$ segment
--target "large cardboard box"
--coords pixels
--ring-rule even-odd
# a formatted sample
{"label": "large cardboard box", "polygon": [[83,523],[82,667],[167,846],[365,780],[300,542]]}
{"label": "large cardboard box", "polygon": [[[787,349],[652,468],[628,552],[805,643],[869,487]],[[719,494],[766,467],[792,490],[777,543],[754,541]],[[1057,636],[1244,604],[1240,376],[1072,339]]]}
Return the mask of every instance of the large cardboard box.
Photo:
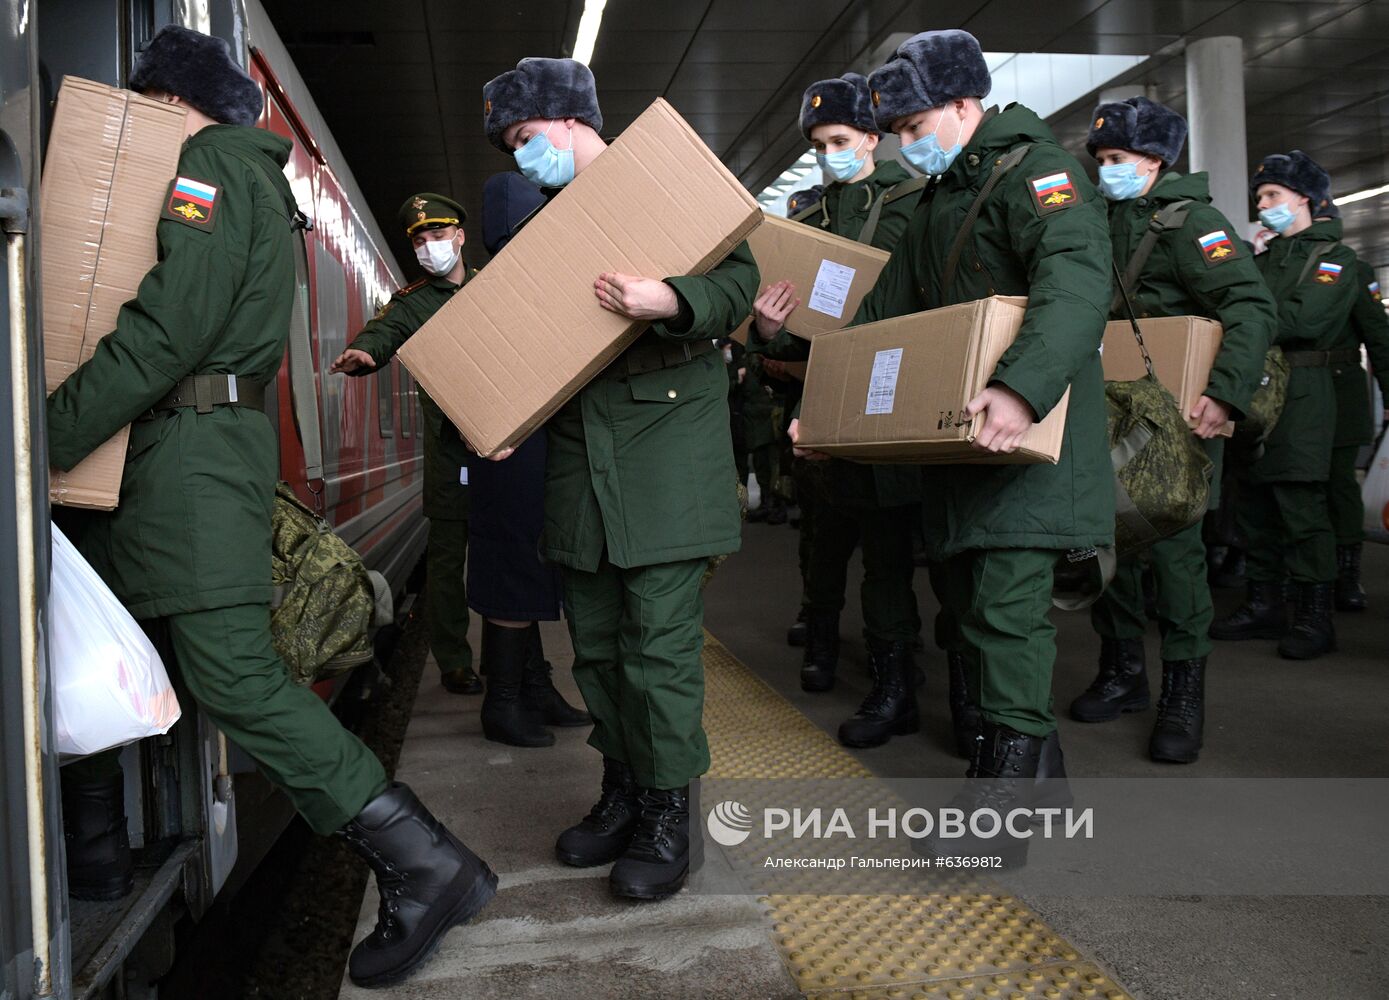
{"label": "large cardboard box", "polygon": [[659,99],[509,242],[507,247],[404,344],[398,356],[478,453],[488,455],[521,442],[626,348],[648,326],[603,310],[593,292],[598,274],[613,271],[656,278],[703,273],[725,258],[762,220],[758,204],[668,103]]}
{"label": "large cardboard box", "polygon": [[812,343],[800,418],[800,446],[839,457],[863,461],[929,464],[983,463],[1002,464],[1058,462],[1063,439],[1070,390],[1042,421],[1029,429],[1017,451],[1006,456],[983,453],[971,447],[984,419],[962,420],[963,407],[985,387],[1000,358],[1018,336],[1026,305],[1026,298],[997,296],[816,336]]}
{"label": "large cardboard box", "polygon": [[[1208,384],[1211,370],[1222,342],[1222,327],[1218,322],[1201,317],[1179,316],[1174,317],[1143,318],[1138,321],[1158,381],[1171,392],[1176,399],[1189,426],[1195,426],[1189,415]],[[1147,371],[1129,319],[1111,321],[1106,325],[1102,349],[1104,378],[1110,381],[1126,381],[1144,377]],[[1228,421],[1219,436],[1233,436],[1234,423]]]}
{"label": "large cardboard box", "polygon": [[817,227],[769,215],[749,238],[749,244],[758,263],[763,287],[787,279],[795,285],[801,304],[788,317],[785,324],[787,331],[804,339],[839,330],[851,321],[865,295],[873,286],[890,256],[888,252],[827,232]]}
{"label": "large cardboard box", "polygon": [[[47,390],[51,392],[92,355],[98,342],[114,329],[120,306],[134,297],[139,283],[157,260],[156,229],[170,182],[174,179],[184,135],[186,110],[81,78],[65,77],[60,88],[41,183],[41,208],[44,230],[41,246],[43,328]],[[110,510],[117,505],[129,430],[124,428],[70,471],[50,470],[50,500],[56,504]]]}

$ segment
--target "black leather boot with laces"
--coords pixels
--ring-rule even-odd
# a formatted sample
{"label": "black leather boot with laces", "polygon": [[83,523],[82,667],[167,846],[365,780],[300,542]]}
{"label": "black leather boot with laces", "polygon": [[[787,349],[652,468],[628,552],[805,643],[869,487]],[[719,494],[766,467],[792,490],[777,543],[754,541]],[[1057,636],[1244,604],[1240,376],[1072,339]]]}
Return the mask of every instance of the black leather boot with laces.
{"label": "black leather boot with laces", "polygon": [[1361,582],[1361,559],[1363,546],[1359,544],[1337,546],[1338,575],[1335,586],[1335,610],[1343,612],[1363,612],[1367,606],[1366,595]]}
{"label": "black leather boot with laces", "polygon": [[[1029,838],[1011,836],[1005,827],[998,836],[986,839],[969,834],[969,816],[977,810],[991,810],[1005,817],[1015,808],[1036,808],[1038,770],[1047,738],[1026,735],[985,719],[982,726],[982,739],[977,743],[978,752],[969,770],[966,783],[949,803],[964,812],[966,835],[950,839],[935,832],[920,842],[922,853],[938,858],[1000,857],[1004,868],[1023,867],[1027,861]],[[1060,761],[1059,741],[1054,746],[1057,767]],[[1053,779],[1064,778],[1064,766],[1060,775],[1052,774]]]}
{"label": "black leather boot with laces", "polygon": [[673,789],[642,788],[638,793],[639,819],[628,848],[613,866],[609,878],[610,890],[617,896],[645,900],[660,900],[677,892],[685,882],[690,866],[689,787]]}
{"label": "black leather boot with laces", "polygon": [[79,900],[112,901],[121,899],[132,891],[134,882],[134,865],[124,804],[124,779],[120,772],[110,777],[86,781],[63,774],[61,781],[62,813],[69,895]]}
{"label": "black leather boot with laces", "polygon": [[1213,623],[1209,631],[1211,638],[1219,640],[1280,639],[1287,631],[1286,607],[1281,583],[1265,582],[1250,580],[1247,584],[1246,602],[1230,615]]}
{"label": "black leather boot with laces", "polygon": [[949,704],[952,721],[953,736],[957,755],[966,761],[972,759],[982,723],[979,707],[970,700],[965,672],[965,658],[963,654],[952,652],[947,654],[947,663],[949,678]]}
{"label": "black leather boot with laces", "polygon": [[839,629],[839,613],[831,611],[807,610],[806,615],[806,638],[800,675],[801,689],[810,693],[830,691],[833,687],[839,655],[840,642]]}
{"label": "black leather boot with laces", "polygon": [[349,977],[358,986],[373,987],[399,982],[427,960],[448,930],[473,918],[496,893],[497,876],[422,805],[406,785],[393,782],[338,833],[375,873],[380,900],[376,928],[349,954]]}
{"label": "black leather boot with laces", "polygon": [[533,622],[527,629],[530,647],[526,663],[522,673],[521,702],[540,718],[545,725],[560,727],[578,727],[592,725],[592,719],[589,712],[570,706],[553,684],[551,663],[545,659],[542,639],[538,623]]}
{"label": "black leather boot with laces", "polygon": [[637,789],[630,769],[625,763],[604,756],[601,794],[598,801],[580,823],[565,830],[557,840],[555,849],[558,860],[574,867],[592,867],[612,862],[625,852],[630,842],[638,821]]}
{"label": "black leather boot with laces", "polygon": [[1162,690],[1159,701],[1157,719],[1150,740],[1150,756],[1154,761],[1188,763],[1197,761],[1202,744],[1204,715],[1204,682],[1206,657],[1180,661],[1164,661]]}
{"label": "black leather boot with laces", "polygon": [[1278,652],[1284,659],[1311,660],[1336,649],[1336,637],[1333,619],[1334,583],[1296,583],[1296,607],[1293,625],[1279,643]]}
{"label": "black leather boot with laces", "polygon": [[853,748],[864,748],[882,745],[893,736],[918,732],[920,725],[917,698],[910,682],[911,646],[909,642],[882,642],[869,640],[869,664],[874,676],[874,685],[856,714],[839,726],[838,736],[842,745]]}
{"label": "black leather boot with laces", "polygon": [[1074,699],[1070,707],[1071,717],[1078,721],[1092,723],[1112,721],[1124,713],[1146,710],[1151,702],[1142,640],[1102,637],[1102,641],[1098,674],[1087,690]]}

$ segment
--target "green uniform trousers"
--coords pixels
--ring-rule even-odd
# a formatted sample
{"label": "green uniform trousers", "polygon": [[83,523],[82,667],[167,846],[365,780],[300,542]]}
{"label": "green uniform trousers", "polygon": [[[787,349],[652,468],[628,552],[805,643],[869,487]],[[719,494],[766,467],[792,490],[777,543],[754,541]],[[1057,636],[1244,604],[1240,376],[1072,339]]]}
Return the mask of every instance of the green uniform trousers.
{"label": "green uniform trousers", "polygon": [[[242,605],[173,615],[161,620],[168,628],[168,648],[183,687],[219,730],[255,760],[267,777],[285,793],[316,834],[327,835],[339,830],[387,787],[387,777],[379,760],[357,737],[345,730],[324,701],[309,689],[294,684],[271,641],[269,607],[261,605]],[[69,765],[68,774],[89,780],[118,773],[118,748]]]}
{"label": "green uniform trousers", "polygon": [[426,570],[429,592],[426,608],[426,622],[429,644],[442,674],[473,669],[473,653],[467,638],[470,620],[466,591],[466,565],[469,535],[468,521],[464,519],[431,519],[429,523]]}
{"label": "green uniform trousers", "polygon": [[1053,666],[1056,653],[1055,628],[1050,619],[1054,566],[1060,552],[1037,549],[967,550],[948,559],[945,566],[947,592],[958,633],[971,698],[986,719],[1028,735],[1045,737],[1056,729],[1051,696]]}
{"label": "green uniform trousers", "polygon": [[1268,583],[1282,583],[1286,577],[1298,583],[1322,583],[1334,581],[1337,575],[1335,540],[1328,511],[1326,482],[1282,481],[1248,486],[1242,490],[1237,514],[1239,527],[1247,540],[1247,575],[1250,580]]}
{"label": "green uniform trousers", "polygon": [[1326,491],[1329,514],[1336,544],[1340,546],[1358,545],[1364,541],[1364,507],[1361,486],[1357,476],[1356,459],[1362,445],[1348,445],[1334,448]]}
{"label": "green uniform trousers", "polygon": [[588,743],[604,755],[629,764],[640,787],[665,789],[683,787],[709,769],[709,750],[702,724],[704,695],[703,648],[703,607],[700,583],[710,560],[702,558],[630,568],[613,566],[605,552],[595,573],[562,568],[565,611],[574,650],[573,675],[594,721]]}
{"label": "green uniform trousers", "polygon": [[[759,486],[762,506],[768,504],[773,496],[778,494],[777,472],[779,447],[775,442],[752,449],[750,454],[752,471],[755,475]],[[746,462],[740,470],[740,481],[747,486],[747,467]]]}
{"label": "green uniform trousers", "polygon": [[810,571],[807,583],[807,610],[837,613],[844,607],[848,564],[856,542],[862,545],[863,579],[860,590],[866,637],[888,642],[912,642],[919,631],[919,613],[913,588],[912,523],[921,515],[916,505],[873,508],[822,503],[817,511],[814,537],[810,552]]}
{"label": "green uniform trousers", "polygon": [[933,623],[933,638],[938,649],[948,653],[962,651],[959,622],[956,612],[955,602],[951,601],[949,566],[947,561],[931,561],[927,567],[929,583],[938,603],[938,610]]}
{"label": "green uniform trousers", "polygon": [[1213,648],[1208,633],[1214,614],[1207,574],[1206,551],[1202,536],[1202,523],[1198,523],[1155,544],[1142,556],[1128,556],[1119,561],[1114,579],[1091,609],[1091,620],[1097,635],[1112,639],[1143,639],[1147,626],[1142,580],[1145,556],[1154,573],[1162,658],[1166,661],[1188,660],[1207,656]]}

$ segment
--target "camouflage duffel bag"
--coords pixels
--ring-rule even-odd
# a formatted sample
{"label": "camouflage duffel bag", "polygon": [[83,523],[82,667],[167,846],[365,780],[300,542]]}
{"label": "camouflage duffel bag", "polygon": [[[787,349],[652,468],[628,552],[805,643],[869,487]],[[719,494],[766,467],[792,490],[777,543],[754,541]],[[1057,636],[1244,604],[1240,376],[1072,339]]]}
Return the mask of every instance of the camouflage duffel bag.
{"label": "camouflage duffel bag", "polygon": [[375,613],[375,591],[359,555],[332,531],[332,527],[301,502],[286,482],[277,483],[272,519],[272,580],[274,587],[271,628],[274,646],[297,684],[308,685],[370,661],[373,651],[367,634]]}
{"label": "camouflage duffel bag", "polygon": [[1234,444],[1240,449],[1258,454],[1276,425],[1284,406],[1290,375],[1290,367],[1281,348],[1276,346],[1267,351],[1259,385],[1252,398],[1244,418],[1235,424]]}
{"label": "camouflage duffel bag", "polygon": [[1105,383],[1109,446],[1115,477],[1116,503],[1115,552],[1120,557],[1137,552],[1198,522],[1205,514],[1209,501],[1212,464],[1185,421],[1180,407],[1170,392],[1152,377]]}

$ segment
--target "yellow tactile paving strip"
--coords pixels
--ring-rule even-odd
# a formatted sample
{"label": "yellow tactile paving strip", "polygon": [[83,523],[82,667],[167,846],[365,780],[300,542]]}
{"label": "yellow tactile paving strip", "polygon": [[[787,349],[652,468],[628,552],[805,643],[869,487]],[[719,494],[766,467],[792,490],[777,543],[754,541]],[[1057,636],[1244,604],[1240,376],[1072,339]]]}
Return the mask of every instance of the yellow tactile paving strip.
{"label": "yellow tactile paving strip", "polygon": [[[976,881],[957,892],[916,895],[775,895],[763,897],[774,942],[802,995],[819,1000],[842,997],[854,1000],[973,1000],[990,997],[1005,1000],[1132,1000],[1131,995],[1094,963],[1086,960],[1022,902]],[[744,779],[873,778],[869,770],[743,665],[715,638],[705,635],[706,699],[704,721],[711,746],[710,778]]]}

